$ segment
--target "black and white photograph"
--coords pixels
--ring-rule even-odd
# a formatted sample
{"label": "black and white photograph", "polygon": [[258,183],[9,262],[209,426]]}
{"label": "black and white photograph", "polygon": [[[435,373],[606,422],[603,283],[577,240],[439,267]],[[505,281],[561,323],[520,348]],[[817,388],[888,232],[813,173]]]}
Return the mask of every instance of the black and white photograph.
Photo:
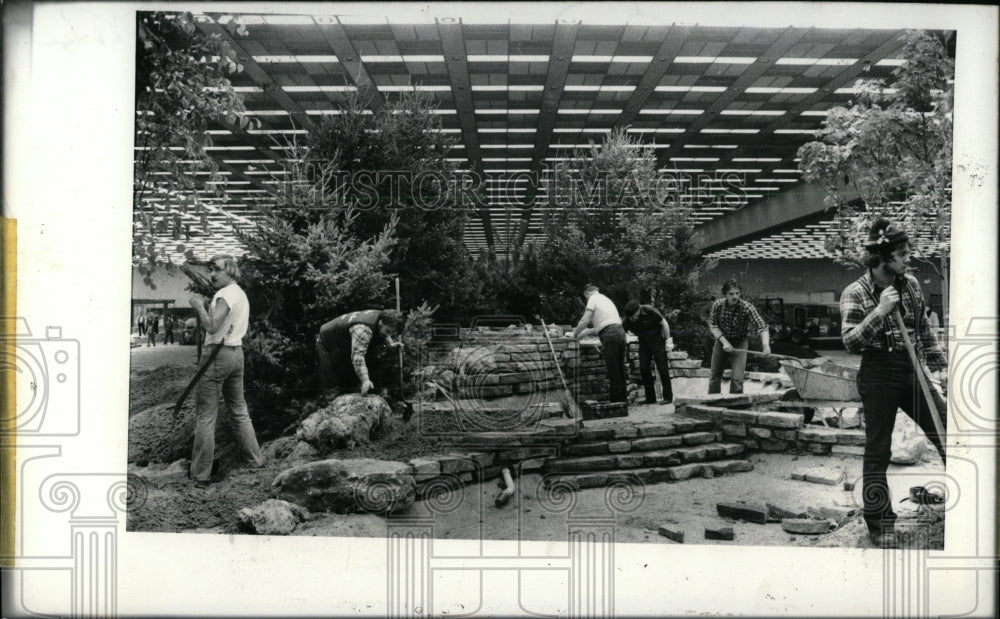
{"label": "black and white photograph", "polygon": [[[114,47],[117,68],[92,86],[116,93],[93,101],[66,85],[68,114],[52,122],[95,140],[76,109],[115,110],[106,164],[72,147],[81,166],[48,189],[72,201],[77,175],[102,191],[77,203],[109,224],[76,239],[54,205],[24,216],[17,235],[18,295],[43,295],[41,258],[81,300],[48,312],[38,300],[20,304],[3,338],[15,332],[19,398],[12,430],[38,443],[36,456],[18,449],[21,502],[40,501],[41,523],[69,513],[73,551],[29,552],[30,536],[6,554],[28,561],[13,577],[30,612],[50,611],[36,593],[57,587],[93,615],[218,612],[309,612],[399,616],[493,614],[596,616],[691,613],[892,615],[991,612],[996,547],[996,34],[976,21],[997,11],[974,6],[948,20],[936,5],[882,5],[866,20],[859,4],[499,3],[165,3],[116,6],[104,26],[87,35],[53,6],[33,11],[32,25],[55,24],[31,38],[33,74],[69,72],[63,42],[68,33]],[[205,594],[205,605],[122,583],[131,572]],[[101,452],[99,467],[54,463],[83,445]],[[209,577],[226,566],[263,570],[253,577]],[[90,513],[89,491],[106,494],[104,521]],[[80,572],[104,564],[117,566],[83,587]],[[50,99],[31,114],[37,124],[59,107]],[[170,573],[191,560],[201,567],[180,577]],[[102,269],[78,276],[90,254]],[[68,571],[31,572],[50,561]],[[160,560],[134,570],[149,551]],[[104,14],[79,6],[84,21]],[[281,575],[254,590],[261,574]]]}

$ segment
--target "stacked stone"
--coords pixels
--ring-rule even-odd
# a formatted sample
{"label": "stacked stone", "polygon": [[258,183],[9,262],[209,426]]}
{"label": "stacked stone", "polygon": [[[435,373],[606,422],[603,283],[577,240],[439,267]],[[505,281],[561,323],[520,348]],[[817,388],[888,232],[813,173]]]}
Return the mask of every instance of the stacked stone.
{"label": "stacked stone", "polygon": [[[800,413],[746,410],[686,403],[680,403],[676,413],[686,417],[712,422],[714,430],[721,431],[725,439],[738,442],[750,450],[777,451],[793,450],[818,455],[843,455],[862,456],[865,436],[862,430],[849,430],[810,426],[804,428],[804,416]],[[740,401],[737,405],[747,406],[763,396],[746,395],[729,397]]]}

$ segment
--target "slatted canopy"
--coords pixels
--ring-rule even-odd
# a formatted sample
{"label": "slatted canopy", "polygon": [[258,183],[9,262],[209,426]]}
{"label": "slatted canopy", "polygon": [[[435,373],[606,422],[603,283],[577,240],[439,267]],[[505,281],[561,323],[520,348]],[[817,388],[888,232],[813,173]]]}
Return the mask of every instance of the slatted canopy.
{"label": "slatted canopy", "polygon": [[[218,160],[228,188],[224,199],[209,200],[208,226],[192,225],[192,246],[201,254],[238,250],[231,235],[232,226],[252,226],[257,210],[254,203],[267,200],[268,183],[281,173],[282,154],[269,137],[301,134],[311,119],[337,113],[346,96],[360,88],[374,87],[374,108],[409,90],[422,91],[434,99],[444,130],[459,139],[451,157],[459,167],[483,172],[491,177],[531,170],[544,176],[552,165],[619,127],[653,148],[660,169],[697,178],[738,178],[738,191],[707,183],[706,190],[725,193],[727,198],[696,203],[694,217],[700,225],[756,205],[801,183],[796,150],[813,136],[830,108],[849,102],[856,78],[889,78],[899,63],[902,30],[685,26],[673,24],[527,23],[465,23],[459,18],[424,19],[418,23],[381,18],[322,15],[240,15],[249,36],[233,37],[224,26],[233,16],[206,13],[195,18],[202,33],[222,35],[236,49],[246,70],[232,79],[252,117],[261,120],[261,128],[245,131],[232,126],[213,127],[211,154]],[[520,184],[502,190],[490,185],[488,205],[468,218],[464,239],[474,253],[489,248],[501,255],[542,234],[540,208],[523,209],[517,201],[529,190]],[[830,229],[830,222],[815,221],[807,226],[753,239],[714,253],[714,257],[818,256],[824,252],[812,236]]]}

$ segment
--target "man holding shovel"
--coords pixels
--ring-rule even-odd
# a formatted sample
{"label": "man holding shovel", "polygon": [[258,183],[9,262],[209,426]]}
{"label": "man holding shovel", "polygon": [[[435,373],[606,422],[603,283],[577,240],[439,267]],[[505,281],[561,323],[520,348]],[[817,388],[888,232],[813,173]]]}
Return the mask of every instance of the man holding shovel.
{"label": "man holding shovel", "polygon": [[722,290],[723,297],[714,303],[709,314],[708,325],[715,340],[711,360],[711,371],[708,388],[708,394],[719,394],[721,390],[721,382],[725,363],[728,356],[731,371],[730,386],[730,394],[743,394],[743,382],[747,358],[747,338],[751,328],[759,333],[762,341],[762,352],[766,355],[770,355],[769,328],[752,304],[740,298],[742,292],[740,283],[733,278],[723,283]]}
{"label": "man holding shovel", "polygon": [[[900,407],[920,426],[944,459],[945,403],[937,392],[928,389],[917,351],[921,351],[931,369],[946,369],[947,363],[923,310],[924,303],[917,280],[906,273],[911,253],[907,234],[881,217],[873,223],[869,233],[865,274],[846,288],[841,295],[842,337],[846,350],[863,355],[857,379],[858,390],[863,402],[866,430],[866,440],[863,461],[863,485],[864,517],[873,543],[880,547],[897,545],[894,528],[896,516],[892,508],[886,475],[891,455],[891,442],[897,411]],[[911,343],[911,333],[916,335],[917,349]]]}

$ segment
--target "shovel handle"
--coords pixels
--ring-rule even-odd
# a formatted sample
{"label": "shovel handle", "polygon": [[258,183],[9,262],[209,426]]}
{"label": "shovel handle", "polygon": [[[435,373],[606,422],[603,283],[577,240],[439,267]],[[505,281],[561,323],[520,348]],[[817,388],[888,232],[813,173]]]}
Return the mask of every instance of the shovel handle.
{"label": "shovel handle", "polygon": [[772,353],[766,353],[745,349],[734,349],[730,352],[737,353],[745,353],[751,355],[768,357],[796,361],[803,361],[800,358],[791,356]]}

